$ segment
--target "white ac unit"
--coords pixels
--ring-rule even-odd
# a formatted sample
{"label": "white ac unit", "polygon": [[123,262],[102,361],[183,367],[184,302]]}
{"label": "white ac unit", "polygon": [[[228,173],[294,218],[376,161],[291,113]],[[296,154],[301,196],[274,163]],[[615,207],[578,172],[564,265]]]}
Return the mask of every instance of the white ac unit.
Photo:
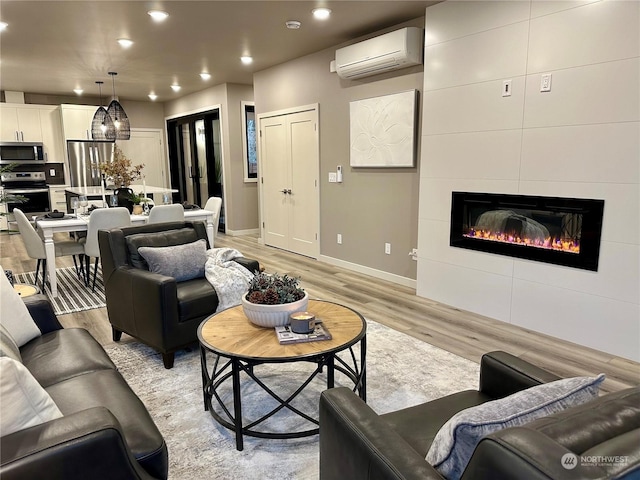
{"label": "white ac unit", "polygon": [[418,27],[407,27],[391,32],[336,50],[335,62],[337,75],[345,79],[353,79],[422,64],[423,38],[423,30]]}

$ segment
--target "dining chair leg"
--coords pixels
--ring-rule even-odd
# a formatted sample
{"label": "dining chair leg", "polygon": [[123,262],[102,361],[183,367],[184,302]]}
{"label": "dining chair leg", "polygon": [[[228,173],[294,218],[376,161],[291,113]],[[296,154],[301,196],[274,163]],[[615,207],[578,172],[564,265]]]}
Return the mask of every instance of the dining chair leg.
{"label": "dining chair leg", "polygon": [[86,255],[84,255],[85,264],[84,281],[86,287],[90,286],[89,285],[90,265],[90,257]]}
{"label": "dining chair leg", "polygon": [[38,277],[40,269],[40,266],[42,261],[41,259],[37,259],[37,264],[36,269],[35,278],[34,282],[36,286],[37,285]]}
{"label": "dining chair leg", "polygon": [[42,262],[42,290],[44,293],[47,280],[47,263],[46,259],[43,259]]}
{"label": "dining chair leg", "polygon": [[84,278],[80,276],[84,273],[82,258],[80,256],[79,261],[79,265],[77,261],[76,255],[72,255],[73,260],[76,273],[79,278]]}
{"label": "dining chair leg", "polygon": [[94,271],[92,288],[92,292],[95,292],[96,279],[97,273],[97,269],[99,257],[96,257],[96,259],[94,265]]}

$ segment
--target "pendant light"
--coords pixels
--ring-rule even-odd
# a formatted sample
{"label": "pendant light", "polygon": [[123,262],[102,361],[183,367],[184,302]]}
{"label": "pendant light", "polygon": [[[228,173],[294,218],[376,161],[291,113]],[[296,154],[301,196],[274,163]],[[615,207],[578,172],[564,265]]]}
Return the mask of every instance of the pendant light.
{"label": "pendant light", "polygon": [[108,106],[107,111],[112,121],[115,128],[116,136],[117,140],[130,140],[130,122],[122,106],[117,99],[115,92],[115,81],[114,79],[117,74],[116,72],[107,72],[112,77],[113,95],[113,99]]}
{"label": "pendant light", "polygon": [[111,119],[106,109],[102,105],[101,85],[105,82],[99,81],[94,82],[98,84],[100,93],[100,106],[96,111],[93,118],[91,131],[93,140],[115,140],[116,136],[115,128]]}

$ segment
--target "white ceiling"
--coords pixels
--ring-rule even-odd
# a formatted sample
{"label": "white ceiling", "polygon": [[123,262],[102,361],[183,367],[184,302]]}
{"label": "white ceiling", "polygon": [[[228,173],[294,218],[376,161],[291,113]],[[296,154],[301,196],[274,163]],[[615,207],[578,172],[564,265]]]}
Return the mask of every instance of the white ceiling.
{"label": "white ceiling", "polygon": [[[166,101],[222,83],[252,84],[252,73],[424,15],[426,7],[437,2],[416,0],[406,1],[361,0],[307,1],[236,0],[166,1],[60,1],[0,0],[0,20],[9,23],[8,28],[0,34],[0,90],[57,95],[73,95],[73,88],[84,88],[84,95],[98,95],[97,81],[104,81],[103,97],[110,97],[112,88],[109,70],[119,73],[115,78],[116,93],[121,99],[149,101],[147,95],[152,91],[158,95],[157,101]],[[319,5],[332,8],[331,19],[324,21],[315,20],[310,11]],[[162,23],[154,23],[146,12],[154,8],[167,11],[171,16]],[[286,20],[299,20],[303,25],[298,31],[285,28]],[[125,50],[116,41],[123,37],[133,40],[135,45]],[[249,66],[241,65],[239,57],[243,55],[253,55],[254,63]],[[205,69],[213,76],[207,83],[198,74]],[[174,82],[183,86],[180,92],[174,93],[170,87]]]}

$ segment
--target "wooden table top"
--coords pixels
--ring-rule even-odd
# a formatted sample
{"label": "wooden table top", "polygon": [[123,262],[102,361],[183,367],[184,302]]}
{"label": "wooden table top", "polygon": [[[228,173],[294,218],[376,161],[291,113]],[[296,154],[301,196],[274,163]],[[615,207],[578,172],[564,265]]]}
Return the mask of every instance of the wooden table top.
{"label": "wooden table top", "polygon": [[291,359],[312,356],[331,351],[340,351],[355,343],[363,337],[366,332],[366,322],[360,314],[349,308],[334,303],[318,300],[309,300],[307,310],[323,321],[323,325],[332,334],[332,339],[313,342],[280,345],[274,329],[257,326],[249,321],[244,314],[241,306],[234,307],[213,315],[206,319],[198,329],[198,335],[201,345],[222,356],[264,360]]}

